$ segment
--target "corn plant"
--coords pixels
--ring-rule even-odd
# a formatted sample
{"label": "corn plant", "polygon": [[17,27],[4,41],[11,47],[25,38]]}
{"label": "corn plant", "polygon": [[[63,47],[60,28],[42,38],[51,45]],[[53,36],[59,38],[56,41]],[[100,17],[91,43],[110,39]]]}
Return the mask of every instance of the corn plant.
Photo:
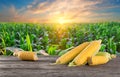
{"label": "corn plant", "polygon": [[27,33],[26,38],[26,42],[28,51],[31,51],[32,53],[32,47],[30,37]]}
{"label": "corn plant", "polygon": [[[24,49],[22,50],[31,51],[37,51],[41,49],[46,50],[46,52],[47,52],[52,55],[57,54],[57,51],[60,50],[65,50],[73,46],[75,47],[80,44],[86,41],[90,41],[100,39],[102,40],[102,45],[100,51],[104,51],[109,52],[113,54],[118,54],[116,53],[120,52],[120,31],[120,23],[118,22],[106,22],[104,23],[91,23],[87,24],[87,23],[82,24],[76,23],[78,24],[72,23],[74,24],[66,24],[62,25],[58,24],[41,24],[23,23],[0,23],[0,43],[1,47],[5,48],[6,47],[16,47]],[[6,51],[4,52],[2,52],[6,55],[8,55]],[[56,45],[58,46],[53,46]]]}
{"label": "corn plant", "polygon": [[47,46],[47,50],[46,48],[48,54],[52,55],[56,55],[56,51],[58,47],[58,45],[51,45]]}
{"label": "corn plant", "polygon": [[[3,49],[4,48],[6,47],[5,40],[2,38],[1,37]],[[3,55],[7,55],[5,48],[4,50],[1,50]]]}

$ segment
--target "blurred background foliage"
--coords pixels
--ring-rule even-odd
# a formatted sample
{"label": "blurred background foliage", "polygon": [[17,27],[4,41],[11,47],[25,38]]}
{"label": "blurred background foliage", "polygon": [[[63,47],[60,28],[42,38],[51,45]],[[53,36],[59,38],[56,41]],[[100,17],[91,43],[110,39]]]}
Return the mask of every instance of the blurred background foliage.
{"label": "blurred background foliage", "polygon": [[100,51],[104,51],[109,52],[112,54],[118,54],[116,53],[120,52],[120,23],[116,22],[106,22],[104,23],[93,23],[87,24],[89,23],[75,24],[77,23],[71,24],[41,24],[23,23],[0,23],[0,54],[9,55],[11,55],[11,53],[7,53],[5,49],[7,47],[15,47],[20,48],[26,51],[37,51],[42,49],[46,51],[48,54],[53,55],[58,55],[59,53],[68,49],[69,50],[72,46],[72,48],[86,41],[90,41],[100,39],[102,39],[102,45]]}

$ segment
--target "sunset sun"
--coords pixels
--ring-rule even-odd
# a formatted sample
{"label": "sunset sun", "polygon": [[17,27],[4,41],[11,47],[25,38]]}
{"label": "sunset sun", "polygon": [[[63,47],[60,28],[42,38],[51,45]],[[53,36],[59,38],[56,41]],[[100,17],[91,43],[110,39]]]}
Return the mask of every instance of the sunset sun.
{"label": "sunset sun", "polygon": [[59,18],[58,21],[59,24],[63,24],[67,22],[66,21],[64,18]]}
{"label": "sunset sun", "polygon": [[58,18],[56,22],[58,22],[60,24],[70,23],[72,21],[69,19],[67,19],[63,17],[59,17],[61,18]]}

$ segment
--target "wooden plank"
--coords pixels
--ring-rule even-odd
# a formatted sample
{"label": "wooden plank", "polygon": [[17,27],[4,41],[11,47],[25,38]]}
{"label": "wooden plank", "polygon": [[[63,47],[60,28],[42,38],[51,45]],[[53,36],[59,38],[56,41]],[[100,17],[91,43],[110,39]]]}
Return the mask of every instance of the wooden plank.
{"label": "wooden plank", "polygon": [[0,56],[0,77],[27,77],[25,76],[30,77],[120,77],[120,57],[116,57],[118,58],[112,60],[108,63],[103,65],[95,66],[86,66],[88,65],[77,67],[69,67],[66,65],[54,65],[50,64],[55,62],[55,60],[59,57],[57,56],[39,56],[39,60],[34,62],[35,61],[22,61],[16,58],[17,57],[8,56],[4,57],[6,56]]}

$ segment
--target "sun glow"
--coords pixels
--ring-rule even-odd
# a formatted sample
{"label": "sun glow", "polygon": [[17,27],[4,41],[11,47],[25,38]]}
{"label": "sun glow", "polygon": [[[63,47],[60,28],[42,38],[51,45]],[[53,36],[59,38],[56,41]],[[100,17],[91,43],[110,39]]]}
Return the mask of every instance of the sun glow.
{"label": "sun glow", "polygon": [[72,21],[69,19],[67,19],[63,17],[59,17],[61,18],[58,18],[57,22],[60,24],[70,23]]}
{"label": "sun glow", "polygon": [[62,24],[66,23],[66,20],[63,18],[59,18],[58,21],[58,23]]}
{"label": "sun glow", "polygon": [[51,17],[53,18],[48,21],[51,23],[57,23],[62,25],[68,23],[72,23],[73,20],[72,19],[68,19],[70,18],[66,16],[54,16],[56,17]]}

